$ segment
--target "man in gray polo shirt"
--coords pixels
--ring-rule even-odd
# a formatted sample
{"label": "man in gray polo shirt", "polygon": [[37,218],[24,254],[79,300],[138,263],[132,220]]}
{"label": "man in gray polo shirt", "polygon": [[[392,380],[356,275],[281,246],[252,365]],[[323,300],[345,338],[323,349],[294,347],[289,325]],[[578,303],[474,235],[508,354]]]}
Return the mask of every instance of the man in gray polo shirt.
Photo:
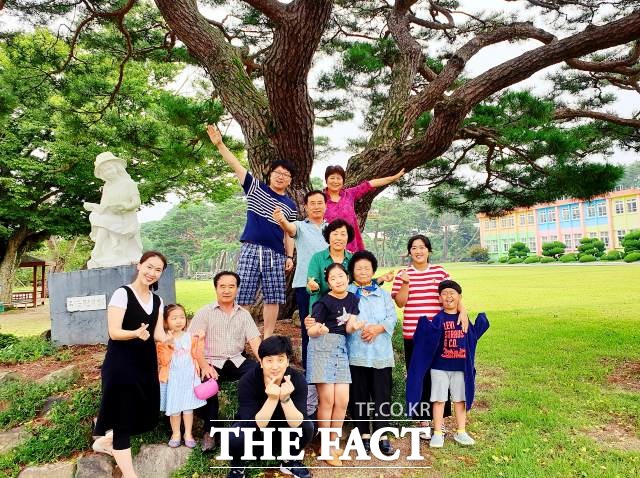
{"label": "man in gray polo shirt", "polygon": [[[258,348],[261,342],[260,333],[250,313],[235,302],[240,279],[236,272],[222,271],[213,278],[217,296],[217,301],[202,307],[194,316],[189,326],[188,332],[204,332],[205,338],[204,349],[197,358],[203,379],[212,377],[220,381],[238,381],[242,375],[255,366],[255,361],[242,356],[246,344],[249,344],[254,355],[258,358]],[[202,451],[213,449],[214,443],[210,430],[218,418],[219,404],[217,394],[207,400],[207,404],[198,410],[200,416],[205,420]]]}
{"label": "man in gray polo shirt", "polygon": [[[312,190],[305,195],[304,200],[307,216],[306,220],[289,222],[281,210],[277,207],[272,215],[274,219],[289,237],[294,238],[297,255],[297,262],[292,285],[294,289],[301,322],[302,323],[308,314],[310,297],[306,289],[308,280],[307,273],[310,260],[314,254],[327,248],[327,244],[322,233],[326,223],[324,219],[326,208],[325,194],[319,190]],[[302,345],[302,367],[306,369],[308,337],[306,328],[303,323],[301,327]]]}

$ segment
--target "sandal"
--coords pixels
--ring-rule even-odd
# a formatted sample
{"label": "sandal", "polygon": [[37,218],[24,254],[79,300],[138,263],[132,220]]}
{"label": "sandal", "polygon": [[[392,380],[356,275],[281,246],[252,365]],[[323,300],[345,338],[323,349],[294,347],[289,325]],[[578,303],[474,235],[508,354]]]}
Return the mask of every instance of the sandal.
{"label": "sandal", "polygon": [[193,439],[185,439],[184,442],[185,446],[188,448],[192,449],[196,447],[196,441]]}
{"label": "sandal", "polygon": [[113,456],[113,451],[112,442],[109,447],[105,443],[109,438],[109,433],[107,435],[100,437],[93,442],[92,447],[93,451],[99,453],[103,453],[108,455]]}
{"label": "sandal", "polygon": [[179,439],[170,439],[168,442],[168,446],[172,448],[175,448],[180,447],[181,443],[181,440]]}

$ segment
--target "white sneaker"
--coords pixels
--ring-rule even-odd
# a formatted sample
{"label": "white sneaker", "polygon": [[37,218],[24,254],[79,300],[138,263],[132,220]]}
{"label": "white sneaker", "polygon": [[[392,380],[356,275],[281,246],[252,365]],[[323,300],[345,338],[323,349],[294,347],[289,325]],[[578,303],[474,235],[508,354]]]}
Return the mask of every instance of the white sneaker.
{"label": "white sneaker", "polygon": [[444,434],[432,434],[429,446],[433,448],[442,448],[444,444],[444,440],[445,440]]}
{"label": "white sneaker", "polygon": [[454,440],[461,445],[466,446],[471,446],[475,444],[475,440],[468,435],[465,430],[465,432],[459,433],[456,432],[453,436]]}

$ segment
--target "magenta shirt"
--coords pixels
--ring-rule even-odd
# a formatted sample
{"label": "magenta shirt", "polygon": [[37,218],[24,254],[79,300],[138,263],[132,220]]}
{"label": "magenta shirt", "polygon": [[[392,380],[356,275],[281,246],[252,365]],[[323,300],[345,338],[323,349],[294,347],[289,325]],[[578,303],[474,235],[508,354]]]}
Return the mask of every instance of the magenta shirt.
{"label": "magenta shirt", "polygon": [[346,220],[354,229],[355,235],[354,240],[348,244],[347,249],[354,253],[365,249],[365,247],[358,224],[357,217],[355,211],[355,202],[363,196],[375,188],[367,180],[352,188],[343,188],[340,192],[340,199],[336,202],[331,199],[325,188],[325,194],[327,206],[324,218],[328,223],[338,218]]}

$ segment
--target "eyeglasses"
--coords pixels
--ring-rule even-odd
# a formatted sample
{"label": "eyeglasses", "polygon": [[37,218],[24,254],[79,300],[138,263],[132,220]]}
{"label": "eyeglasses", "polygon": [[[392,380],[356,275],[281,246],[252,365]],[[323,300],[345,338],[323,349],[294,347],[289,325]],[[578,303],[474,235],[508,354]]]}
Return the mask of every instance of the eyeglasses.
{"label": "eyeglasses", "polygon": [[285,171],[284,171],[275,170],[271,172],[277,175],[277,176],[289,179],[291,179],[291,174]]}

